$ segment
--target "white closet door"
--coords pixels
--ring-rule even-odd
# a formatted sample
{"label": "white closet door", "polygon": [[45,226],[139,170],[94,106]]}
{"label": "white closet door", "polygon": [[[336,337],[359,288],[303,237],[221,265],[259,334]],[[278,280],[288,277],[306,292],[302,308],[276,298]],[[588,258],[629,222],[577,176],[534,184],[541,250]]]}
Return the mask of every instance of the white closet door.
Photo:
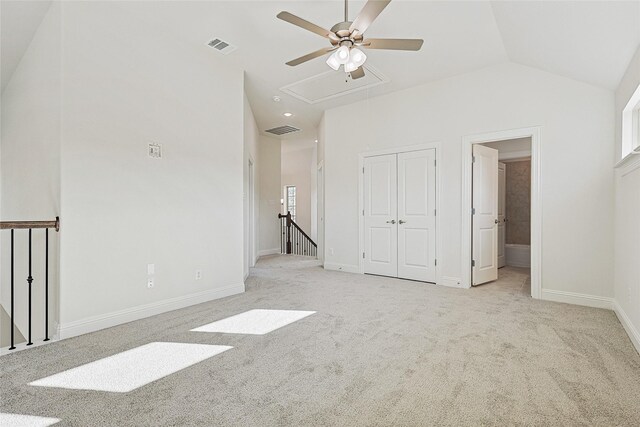
{"label": "white closet door", "polygon": [[436,191],[435,150],[432,149],[398,154],[398,277],[420,281],[435,282],[436,278],[435,266],[436,236]]}
{"label": "white closet door", "polygon": [[475,144],[473,148],[474,161],[473,166],[473,236],[472,255],[474,263],[472,270],[473,279],[471,284],[476,285],[496,280],[498,275],[498,198],[499,181],[498,176],[498,150]]}
{"label": "white closet door", "polygon": [[498,268],[503,268],[506,264],[506,257],[505,253],[506,237],[506,167],[505,163],[499,162],[498,167],[498,181],[499,185],[498,196],[499,194],[498,203]]}
{"label": "white closet door", "polygon": [[375,274],[396,277],[398,272],[397,253],[397,156],[394,154],[382,156],[370,157],[364,159],[364,242],[365,246],[364,259],[364,273]]}

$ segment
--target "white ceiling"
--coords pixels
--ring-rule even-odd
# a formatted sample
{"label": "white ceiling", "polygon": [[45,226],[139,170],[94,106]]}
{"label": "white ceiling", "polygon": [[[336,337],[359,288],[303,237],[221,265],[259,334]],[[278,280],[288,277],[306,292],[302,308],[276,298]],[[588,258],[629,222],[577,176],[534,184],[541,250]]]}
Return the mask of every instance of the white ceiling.
{"label": "white ceiling", "polygon": [[[278,12],[286,10],[327,28],[343,19],[343,3],[338,1],[263,1],[233,1],[113,2],[108,7],[125,9],[131,21],[171,36],[209,55],[215,55],[223,63],[245,70],[247,93],[261,130],[287,124],[301,128],[304,132],[285,137],[311,140],[315,138],[315,129],[325,109],[432,81],[468,72],[507,61],[516,62],[610,89],[616,87],[640,41],[640,1],[529,2],[521,1],[413,1],[393,0],[365,34],[370,37],[423,38],[425,42],[420,52],[409,52],[369,50],[367,63],[383,73],[390,81],[374,88],[311,105],[281,92],[280,88],[327,71],[327,66],[321,57],[294,68],[285,65],[286,61],[328,45],[327,40],[275,18]],[[5,36],[5,12],[16,13],[7,9],[2,0],[2,37],[3,87],[5,83],[5,43],[9,52],[25,51],[24,41],[32,38],[11,31]],[[227,56],[215,52],[205,44],[217,36],[239,48]],[[354,18],[365,2],[354,1],[350,3],[350,19]],[[34,6],[31,18],[20,15],[22,22],[36,22],[39,13]],[[288,110],[295,115],[287,119],[281,114]],[[271,100],[277,94],[282,100],[277,104]],[[16,28],[13,17],[6,18]]]}
{"label": "white ceiling", "polygon": [[0,92],[4,90],[19,62],[24,54],[42,20],[51,4],[51,0],[43,1],[14,1],[2,0],[0,3],[0,50],[1,54],[0,69],[1,87]]}

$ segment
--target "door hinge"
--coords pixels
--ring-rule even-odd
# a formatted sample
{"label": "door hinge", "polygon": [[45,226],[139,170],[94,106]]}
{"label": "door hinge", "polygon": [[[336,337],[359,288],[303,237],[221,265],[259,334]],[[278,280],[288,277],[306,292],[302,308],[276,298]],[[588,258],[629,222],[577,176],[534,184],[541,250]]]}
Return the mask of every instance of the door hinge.
{"label": "door hinge", "polygon": [[434,209],[434,216],[437,216],[437,209]]}
{"label": "door hinge", "polygon": [[435,259],[435,266],[437,266],[437,259]]}
{"label": "door hinge", "polygon": [[475,208],[472,208],[472,215],[475,215],[476,211]]}
{"label": "door hinge", "polygon": [[363,252],[362,254],[363,260],[365,257],[365,252]]}
{"label": "door hinge", "polygon": [[363,166],[362,171],[363,175],[365,173],[365,169]]}
{"label": "door hinge", "polygon": [[362,211],[362,214],[364,217],[365,213],[364,208]]}
{"label": "door hinge", "polygon": [[434,167],[437,167],[437,160],[434,160]]}
{"label": "door hinge", "polygon": [[475,267],[475,260],[472,260],[472,267]]}
{"label": "door hinge", "polygon": [[476,157],[474,156],[472,156],[472,163],[475,163],[476,161]]}

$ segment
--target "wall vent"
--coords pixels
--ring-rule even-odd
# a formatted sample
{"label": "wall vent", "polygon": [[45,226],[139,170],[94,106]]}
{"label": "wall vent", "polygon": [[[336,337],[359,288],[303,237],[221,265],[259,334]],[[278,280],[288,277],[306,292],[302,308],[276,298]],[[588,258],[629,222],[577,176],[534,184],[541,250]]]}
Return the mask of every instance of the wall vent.
{"label": "wall vent", "polygon": [[292,126],[286,125],[266,130],[266,132],[271,133],[277,135],[282,135],[299,131],[301,130]]}
{"label": "wall vent", "polygon": [[236,50],[237,48],[238,47],[232,45],[229,43],[218,38],[216,38],[207,43],[208,46],[221,53],[226,55]]}

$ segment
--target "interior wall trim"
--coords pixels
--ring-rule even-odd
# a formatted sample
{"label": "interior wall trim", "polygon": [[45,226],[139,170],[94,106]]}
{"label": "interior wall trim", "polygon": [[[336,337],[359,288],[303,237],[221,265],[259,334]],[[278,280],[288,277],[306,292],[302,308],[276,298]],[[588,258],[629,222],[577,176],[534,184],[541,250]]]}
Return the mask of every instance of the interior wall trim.
{"label": "interior wall trim", "polygon": [[245,285],[241,283],[224,287],[173,298],[129,308],[117,311],[66,323],[60,323],[58,330],[58,335],[61,340],[111,327],[171,311],[237,294],[245,292]]}
{"label": "interior wall trim", "polygon": [[614,306],[614,302],[613,298],[586,294],[563,291],[548,289],[543,289],[541,295],[541,299],[549,301],[579,305],[583,306],[613,310]]}
{"label": "interior wall trim", "polygon": [[279,254],[281,253],[281,249],[279,248],[274,248],[270,249],[267,249],[258,251],[258,259],[262,257],[272,255]]}
{"label": "interior wall trim", "polygon": [[640,331],[637,330],[626,313],[614,298],[613,303],[613,309],[617,316],[620,322],[624,328],[638,353],[640,354]]}
{"label": "interior wall trim", "polygon": [[324,267],[325,270],[338,271],[340,271],[350,273],[359,273],[359,267],[355,265],[342,264],[334,263],[329,263],[325,262]]}
{"label": "interior wall trim", "polygon": [[442,276],[441,275],[440,280],[437,284],[443,286],[451,287],[456,288],[467,288],[462,284],[462,280],[460,278],[447,276]]}

